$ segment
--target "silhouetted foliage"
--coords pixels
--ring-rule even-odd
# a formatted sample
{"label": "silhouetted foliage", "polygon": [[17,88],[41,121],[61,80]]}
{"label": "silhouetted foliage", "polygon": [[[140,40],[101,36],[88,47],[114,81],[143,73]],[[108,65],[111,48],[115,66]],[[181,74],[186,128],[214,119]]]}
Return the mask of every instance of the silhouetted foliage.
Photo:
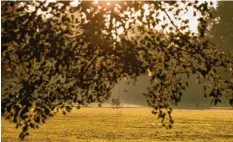
{"label": "silhouetted foliage", "polygon": [[229,100],[230,105],[233,107],[233,98]]}
{"label": "silhouetted foliage", "polygon": [[[186,1],[182,2],[184,7],[179,7],[178,1],[170,2],[110,2],[101,2],[97,4],[92,2],[81,2],[77,7],[71,7],[69,2],[48,3],[44,2],[2,2],[2,69],[7,76],[3,75],[3,88],[1,113],[4,117],[14,122],[17,126],[22,128],[21,139],[28,135],[29,128],[37,128],[47,119],[60,111],[64,114],[71,111],[72,107],[77,104],[79,108],[84,105],[94,102],[102,103],[110,97],[110,91],[119,80],[124,79],[135,82],[138,76],[145,74],[149,69],[152,74],[150,87],[144,95],[150,105],[153,109],[152,113],[161,118],[164,126],[171,128],[174,122],[171,115],[173,104],[177,105],[181,98],[184,91],[188,86],[187,79],[192,74],[196,74],[198,82],[204,83],[205,96],[211,96],[215,105],[219,102],[224,91],[232,94],[232,80],[223,80],[218,74],[218,68],[224,68],[232,73],[232,59],[216,48],[210,41],[207,33],[209,25],[213,19],[209,4],[205,2],[201,4]],[[180,17],[180,13],[185,12],[189,6],[194,8],[194,17],[198,12],[199,18],[198,34],[193,33],[188,27],[189,21]],[[181,26],[175,25],[174,20],[180,21]],[[167,117],[170,123],[164,123]],[[148,11],[144,10],[146,4]]]}

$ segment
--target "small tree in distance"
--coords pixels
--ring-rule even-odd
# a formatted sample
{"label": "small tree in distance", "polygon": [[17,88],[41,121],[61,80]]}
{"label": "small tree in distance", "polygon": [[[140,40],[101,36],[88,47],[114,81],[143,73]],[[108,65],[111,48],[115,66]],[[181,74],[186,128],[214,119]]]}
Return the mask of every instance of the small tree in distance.
{"label": "small tree in distance", "polygon": [[[187,79],[194,73],[199,83],[204,83],[205,97],[211,96],[215,105],[219,102],[223,92],[232,93],[233,80],[223,80],[218,74],[218,68],[224,68],[229,72],[232,79],[232,58],[219,50],[209,39],[207,32],[213,18],[211,11],[211,3],[187,2],[164,2],[101,2],[97,3],[91,2],[81,2],[77,7],[72,7],[69,2],[48,3],[44,2],[2,2],[2,69],[4,73],[2,83],[3,90],[2,97],[2,116],[14,122],[16,126],[23,128],[19,138],[23,139],[28,133],[29,128],[38,128],[41,123],[61,110],[63,114],[71,111],[74,103],[79,107],[94,102],[101,103],[110,97],[110,91],[118,81],[124,78],[130,81],[136,81],[137,77],[149,70],[152,74],[148,91],[144,95],[148,103],[153,109],[152,113],[157,114],[165,125],[164,121],[167,116],[169,121],[166,127],[171,128],[174,121],[171,116],[172,106],[180,101],[184,90],[188,87]],[[188,11],[189,7],[193,8],[193,16],[199,15],[198,33],[193,33],[189,28],[189,20],[181,18],[180,13]],[[176,25],[174,21],[179,21],[181,26]],[[178,6],[182,3],[183,7]]]}

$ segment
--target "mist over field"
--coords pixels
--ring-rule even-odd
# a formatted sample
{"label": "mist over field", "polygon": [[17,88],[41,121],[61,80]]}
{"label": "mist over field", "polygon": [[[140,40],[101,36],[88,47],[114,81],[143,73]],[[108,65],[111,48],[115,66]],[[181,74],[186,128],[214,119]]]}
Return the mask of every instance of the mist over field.
{"label": "mist over field", "polygon": [[[146,90],[149,85],[149,81],[150,81],[149,77],[146,75],[142,76],[140,76],[137,81],[136,84],[127,84],[126,81],[120,81],[113,89],[111,98],[106,102],[111,103],[111,99],[120,95],[121,103],[126,104],[131,104],[143,106],[147,106],[146,100],[143,95],[147,90]],[[228,100],[223,97],[221,103],[215,106],[212,102],[211,104],[211,99],[210,97],[206,98],[204,96],[204,92],[203,85],[197,83],[194,77],[192,79],[192,76],[189,80],[189,87],[184,93],[184,94],[181,99],[182,101],[174,108],[195,108],[196,110],[196,103],[198,103],[198,108],[203,109],[201,108],[214,107],[230,107]]]}

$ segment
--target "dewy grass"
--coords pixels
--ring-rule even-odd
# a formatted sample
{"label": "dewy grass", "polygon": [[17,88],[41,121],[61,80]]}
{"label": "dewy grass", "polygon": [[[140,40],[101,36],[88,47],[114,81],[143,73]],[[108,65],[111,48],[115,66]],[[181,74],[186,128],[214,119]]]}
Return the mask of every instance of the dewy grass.
{"label": "dewy grass", "polygon": [[[154,115],[151,114],[151,109],[147,108],[123,108],[119,109],[105,108],[83,108],[79,110],[74,109],[72,112],[65,116],[61,114],[59,114],[52,119],[47,120],[46,124],[35,130],[30,130],[30,136],[26,137],[25,141],[32,142],[54,142],[58,141],[65,142],[106,142],[110,141],[117,142],[150,142],[173,141],[204,141],[219,142],[224,141],[233,142],[233,110],[218,110],[214,109],[202,110],[187,110],[175,109],[173,113],[175,124],[173,128],[168,130],[161,127],[160,121],[157,120]],[[20,130],[15,129],[14,125],[3,119],[2,120],[2,142],[10,142],[19,141],[18,137]]]}

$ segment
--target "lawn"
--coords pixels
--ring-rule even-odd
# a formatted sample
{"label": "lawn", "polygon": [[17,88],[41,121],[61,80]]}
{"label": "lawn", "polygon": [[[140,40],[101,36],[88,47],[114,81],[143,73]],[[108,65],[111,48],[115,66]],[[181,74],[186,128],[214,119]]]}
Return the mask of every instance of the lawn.
{"label": "lawn", "polygon": [[[170,141],[199,141],[214,142],[226,141],[233,142],[233,110],[214,109],[202,110],[186,110],[176,109],[173,113],[175,124],[173,128],[169,130],[162,128],[160,123],[155,116],[151,114],[151,109],[147,108],[125,108],[121,109],[103,108],[82,108],[79,110],[74,109],[72,112],[65,116],[59,114],[53,118],[46,121],[46,124],[35,130],[30,130],[30,135],[24,141],[37,142],[54,142],[58,141],[65,142],[87,142],[91,141],[95,142],[99,141],[103,142],[107,141],[120,142],[135,142]],[[3,119],[2,122],[2,142],[11,142],[18,141],[19,130],[15,129],[14,125]]]}

